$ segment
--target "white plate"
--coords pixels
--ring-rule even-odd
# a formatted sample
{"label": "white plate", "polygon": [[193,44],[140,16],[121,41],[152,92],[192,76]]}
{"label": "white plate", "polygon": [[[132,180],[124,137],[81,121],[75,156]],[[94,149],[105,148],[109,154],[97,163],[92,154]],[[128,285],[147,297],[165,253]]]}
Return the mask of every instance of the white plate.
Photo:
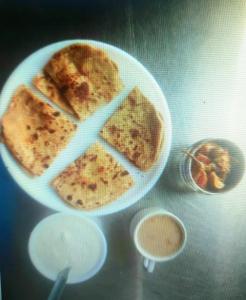
{"label": "white plate", "polygon": [[[21,84],[32,86],[31,82],[33,77],[42,69],[45,64],[55,52],[66,46],[77,42],[84,43],[97,47],[105,51],[118,65],[121,77],[124,83],[124,89],[113,101],[99,110],[84,122],[81,123],[74,121],[79,125],[76,133],[68,146],[59,154],[51,165],[41,177],[33,177],[29,176],[10,154],[5,145],[1,144],[0,148],[3,161],[11,175],[15,180],[32,198],[49,207],[55,210],[63,212],[72,212],[77,214],[94,215],[104,215],[113,213],[119,211],[128,207],[144,196],[153,186],[161,174],[166,164],[171,146],[171,119],[166,99],[157,83],[151,74],[146,70],[144,66],[131,56],[118,48],[101,42],[86,40],[70,40],[56,43],[47,46],[37,51],[24,60],[12,73],[5,84],[2,91],[0,105],[0,117],[4,114],[9,104],[12,95],[16,88]],[[51,180],[62,171],[88,148],[96,140],[100,141],[105,147],[130,173],[134,177],[135,185],[121,197],[112,203],[105,206],[99,209],[87,212],[71,208],[62,201],[50,185]],[[151,100],[163,117],[165,125],[164,140],[164,145],[158,161],[148,172],[141,172],[124,158],[124,157],[100,138],[98,134],[104,123],[111,115],[136,84],[143,93]],[[48,102],[50,101],[37,91],[35,92],[39,97]]]}

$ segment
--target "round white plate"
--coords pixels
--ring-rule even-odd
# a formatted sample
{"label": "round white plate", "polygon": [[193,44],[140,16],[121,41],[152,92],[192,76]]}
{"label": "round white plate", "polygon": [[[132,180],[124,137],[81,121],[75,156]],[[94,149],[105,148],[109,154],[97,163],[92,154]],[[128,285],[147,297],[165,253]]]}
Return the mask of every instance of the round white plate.
{"label": "round white plate", "polygon": [[[43,67],[55,52],[68,45],[75,43],[85,43],[99,48],[105,51],[113,61],[117,63],[124,86],[123,91],[107,105],[101,108],[84,122],[73,121],[78,124],[78,130],[67,147],[59,154],[51,165],[42,176],[36,177],[29,176],[26,172],[16,161],[7,149],[5,145],[1,144],[0,148],[3,161],[11,175],[15,180],[32,198],[49,207],[55,210],[63,212],[72,212],[77,214],[94,215],[104,215],[114,213],[126,208],[133,204],[145,195],[153,186],[160,176],[166,164],[171,146],[171,118],[167,103],[162,91],[153,77],[145,68],[141,63],[125,52],[113,46],[100,42],[88,40],[70,40],[56,43],[47,46],[37,51],[24,60],[13,72],[8,79],[3,88],[0,101],[0,119],[6,110],[10,102],[12,94],[20,84],[25,84],[33,89],[38,96],[53,105],[49,100],[36,90],[32,85],[32,79]],[[56,176],[85,151],[94,141],[99,141],[130,173],[133,177],[135,183],[133,187],[119,198],[113,202],[101,208],[87,212],[80,210],[76,210],[63,202],[50,185],[51,180]],[[163,117],[165,125],[164,140],[163,148],[158,161],[148,172],[142,172],[135,167],[129,162],[118,152],[101,139],[98,133],[105,122],[112,114],[124,99],[135,86],[138,86],[143,93],[156,107]]]}

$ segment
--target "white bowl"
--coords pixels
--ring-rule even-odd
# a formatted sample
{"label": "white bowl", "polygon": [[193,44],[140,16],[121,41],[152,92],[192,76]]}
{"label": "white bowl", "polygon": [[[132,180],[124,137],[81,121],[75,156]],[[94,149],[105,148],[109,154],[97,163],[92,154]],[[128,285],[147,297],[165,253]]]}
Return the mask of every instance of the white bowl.
{"label": "white bowl", "polygon": [[[47,235],[50,234],[49,227],[52,231],[52,224],[62,221],[64,225],[66,222],[66,217],[70,218],[82,220],[80,230],[82,230],[83,222],[86,226],[86,228],[90,228],[96,235],[100,244],[100,255],[97,261],[87,271],[80,275],[76,276],[70,273],[69,274],[67,283],[77,283],[85,281],[96,275],[102,267],[105,261],[107,254],[107,245],[105,237],[99,226],[95,222],[90,219],[86,217],[79,216],[62,213],[57,213],[49,216],[44,219],[37,224],[31,233],[28,244],[28,252],[31,260],[36,269],[44,276],[49,279],[55,281],[59,272],[66,267],[70,267],[67,265],[63,267],[55,273],[54,270],[49,269],[42,261],[41,254],[37,250],[36,244],[43,234],[46,226],[48,228]],[[80,238],[83,238],[83,243],[86,244],[89,240],[84,237],[80,236]],[[81,233],[77,232],[78,236]]]}

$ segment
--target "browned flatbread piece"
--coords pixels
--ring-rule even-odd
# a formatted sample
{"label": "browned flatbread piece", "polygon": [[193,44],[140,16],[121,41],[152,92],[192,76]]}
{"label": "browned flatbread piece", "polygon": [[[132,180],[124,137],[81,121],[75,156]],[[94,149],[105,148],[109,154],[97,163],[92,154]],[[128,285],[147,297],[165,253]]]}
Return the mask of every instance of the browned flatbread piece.
{"label": "browned flatbread piece", "polygon": [[58,106],[68,113],[76,117],[78,117],[77,116],[70,105],[66,98],[62,95],[55,83],[49,75],[44,73],[39,73],[33,80],[33,85],[42,93],[48,98],[51,100]]}
{"label": "browned flatbread piece", "polygon": [[76,125],[71,122],[64,116],[49,105],[41,100],[33,94],[31,90],[24,86],[20,86],[16,91],[12,98],[12,101],[7,111],[4,115],[2,121],[2,132],[4,142],[12,153],[13,155],[30,174],[35,175],[41,175],[46,170],[57,155],[66,145],[76,129]]}
{"label": "browned flatbread piece", "polygon": [[104,149],[98,142],[89,148],[84,155],[81,156],[69,166],[57,177],[56,177],[52,183],[57,192],[65,202],[76,208],[88,210],[98,208],[111,202],[114,201],[125,192],[133,185],[133,180],[128,172],[108,153]]}
{"label": "browned flatbread piece", "polygon": [[99,49],[97,49],[88,45],[74,44],[69,47],[70,56],[72,57],[75,64],[79,72],[88,78],[92,84],[95,91],[98,95],[102,97],[105,101],[110,102],[120,91],[123,87],[123,84],[120,78],[118,68],[115,62],[114,62],[108,57],[106,53]]}
{"label": "browned flatbread piece", "polygon": [[118,109],[109,119],[104,126],[100,133],[103,138],[121,152],[133,163],[140,169],[144,171],[149,169],[157,161],[162,146],[164,129],[161,115],[157,111],[152,103],[142,94],[138,88],[134,88]]}
{"label": "browned flatbread piece", "polygon": [[82,121],[97,110],[100,106],[109,102],[119,93],[123,86],[119,76],[118,68],[115,63],[111,61],[103,51],[87,45],[75,44],[61,50],[54,55],[44,68],[44,71],[50,76],[57,86],[60,92],[67,100],[74,111]]}

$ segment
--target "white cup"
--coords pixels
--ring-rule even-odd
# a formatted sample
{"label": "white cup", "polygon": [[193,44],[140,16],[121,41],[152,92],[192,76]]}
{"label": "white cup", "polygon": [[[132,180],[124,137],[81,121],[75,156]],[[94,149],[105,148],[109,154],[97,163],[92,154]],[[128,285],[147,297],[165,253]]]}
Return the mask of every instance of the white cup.
{"label": "white cup", "polygon": [[[140,254],[144,257],[144,265],[145,269],[149,272],[153,272],[156,263],[159,262],[165,262],[173,259],[179,255],[183,250],[185,247],[187,239],[187,233],[184,225],[182,221],[177,217],[171,213],[161,208],[147,208],[149,209],[144,209],[137,213],[133,218],[130,225],[130,233],[135,245],[135,246]],[[157,257],[152,255],[143,248],[140,244],[138,240],[138,232],[140,228],[144,221],[151,217],[155,216],[156,215],[162,215],[171,217],[179,226],[182,231],[183,235],[183,240],[181,245],[179,249],[175,252],[170,255],[161,257]]]}

